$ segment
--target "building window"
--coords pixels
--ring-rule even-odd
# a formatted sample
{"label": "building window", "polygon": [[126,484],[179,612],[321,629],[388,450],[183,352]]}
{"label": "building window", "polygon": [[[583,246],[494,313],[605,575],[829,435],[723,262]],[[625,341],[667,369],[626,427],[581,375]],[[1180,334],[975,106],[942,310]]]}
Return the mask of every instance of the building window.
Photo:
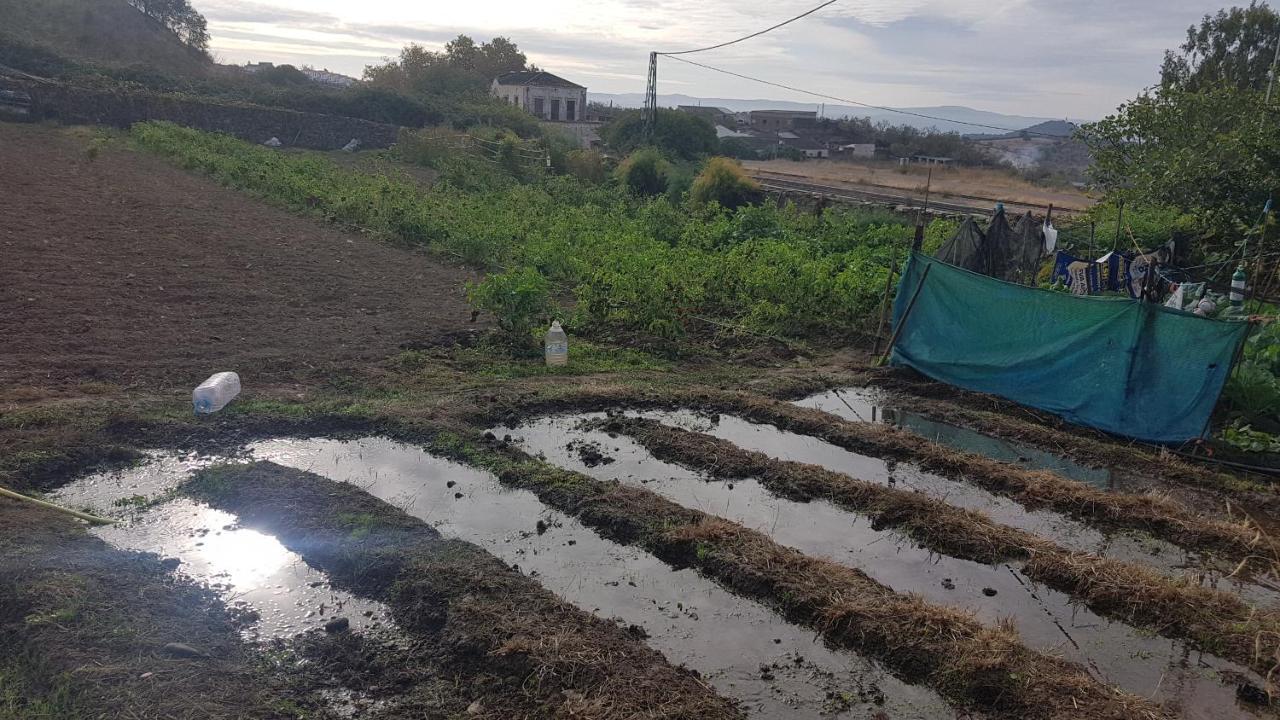
{"label": "building window", "polygon": [[565,119],[568,121],[573,121],[577,119],[575,114],[576,110],[576,100],[566,100],[566,108]]}
{"label": "building window", "polygon": [[533,114],[539,117],[544,117],[544,98],[534,98],[533,103]]}
{"label": "building window", "polygon": [[560,120],[560,98],[553,98],[551,101],[551,112],[550,119],[554,121]]}

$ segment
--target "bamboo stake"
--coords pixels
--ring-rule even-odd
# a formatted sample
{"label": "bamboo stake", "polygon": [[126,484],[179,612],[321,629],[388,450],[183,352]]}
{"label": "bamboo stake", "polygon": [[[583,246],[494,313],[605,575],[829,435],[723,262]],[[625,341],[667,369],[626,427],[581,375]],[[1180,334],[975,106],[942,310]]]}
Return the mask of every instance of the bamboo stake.
{"label": "bamboo stake", "polygon": [[896,258],[893,258],[886,283],[874,345],[872,355],[879,355],[879,346],[881,338],[887,318],[889,307],[889,297],[892,289],[893,277],[896,272]]}
{"label": "bamboo stake", "polygon": [[0,496],[8,497],[20,501],[25,501],[49,509],[68,514],[96,525],[103,525],[114,524],[118,521],[92,515],[37,499],[0,487]]}
{"label": "bamboo stake", "polygon": [[887,362],[891,355],[898,338],[907,321],[932,267],[931,265],[925,267],[921,279],[909,301],[905,309],[903,314],[890,338],[888,346],[879,361],[878,365],[882,365]]}

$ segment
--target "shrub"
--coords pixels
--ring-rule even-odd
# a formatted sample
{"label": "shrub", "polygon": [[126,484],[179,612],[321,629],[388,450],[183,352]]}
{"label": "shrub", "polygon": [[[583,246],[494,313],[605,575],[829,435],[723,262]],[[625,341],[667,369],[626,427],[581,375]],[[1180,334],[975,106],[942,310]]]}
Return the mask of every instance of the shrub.
{"label": "shrub", "polygon": [[620,164],[617,170],[618,178],[626,188],[636,195],[651,196],[660,194],[666,191],[670,165],[658,150],[651,148],[643,148],[632,153]]}
{"label": "shrub", "polygon": [[676,158],[693,160],[716,152],[718,141],[714,127],[705,119],[686,113],[669,109],[659,109],[656,114],[655,126],[651,137],[645,137],[642,112],[637,110],[625,112],[600,129],[601,138],[616,152],[628,153],[648,145],[656,147]]}
{"label": "shrub", "polygon": [[534,342],[533,330],[547,323],[555,310],[550,295],[550,282],[535,268],[525,266],[489,276],[479,283],[468,285],[468,298],[477,308],[491,313],[497,318],[499,326],[517,346],[532,346]]}
{"label": "shrub", "polygon": [[690,187],[689,197],[692,202],[699,204],[705,204],[713,201],[728,209],[735,209],[742,206],[760,202],[763,196],[759,184],[746,175],[741,166],[729,158],[714,157],[709,159]]}
{"label": "shrub", "polygon": [[606,179],[607,174],[603,155],[595,150],[574,150],[567,153],[565,159],[565,172],[579,179],[593,183],[601,183]]}

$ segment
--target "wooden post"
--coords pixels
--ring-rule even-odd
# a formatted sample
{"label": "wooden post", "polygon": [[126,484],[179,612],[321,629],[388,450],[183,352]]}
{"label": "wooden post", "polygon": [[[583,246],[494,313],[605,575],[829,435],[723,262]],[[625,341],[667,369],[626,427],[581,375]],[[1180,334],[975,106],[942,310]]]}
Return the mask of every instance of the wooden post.
{"label": "wooden post", "polygon": [[1118,212],[1115,239],[1113,243],[1112,251],[1118,250],[1121,238],[1123,211],[1124,213],[1124,201],[1122,198],[1118,204]]}
{"label": "wooden post", "polygon": [[892,288],[893,278],[896,271],[896,258],[891,259],[891,267],[887,278],[877,330],[873,347],[873,355],[878,355],[880,339],[886,322],[889,306],[889,296]]}
{"label": "wooden post", "polygon": [[915,290],[906,308],[902,317],[890,338],[888,347],[886,349],[878,364],[883,365],[890,357],[895,344],[902,330],[905,326],[913,308],[932,268],[932,264],[925,268],[920,281]]}

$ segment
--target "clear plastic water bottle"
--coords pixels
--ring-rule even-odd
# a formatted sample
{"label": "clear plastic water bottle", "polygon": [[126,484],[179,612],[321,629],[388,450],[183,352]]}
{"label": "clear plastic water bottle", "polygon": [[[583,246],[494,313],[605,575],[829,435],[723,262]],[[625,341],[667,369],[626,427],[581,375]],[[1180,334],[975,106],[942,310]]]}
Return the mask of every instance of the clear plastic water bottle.
{"label": "clear plastic water bottle", "polygon": [[220,372],[211,376],[193,391],[193,402],[195,415],[215,413],[224,407],[241,392],[240,380],[236,372]]}
{"label": "clear plastic water bottle", "polygon": [[553,366],[566,365],[568,361],[568,343],[567,336],[558,321],[554,321],[544,338],[545,358],[546,365]]}

